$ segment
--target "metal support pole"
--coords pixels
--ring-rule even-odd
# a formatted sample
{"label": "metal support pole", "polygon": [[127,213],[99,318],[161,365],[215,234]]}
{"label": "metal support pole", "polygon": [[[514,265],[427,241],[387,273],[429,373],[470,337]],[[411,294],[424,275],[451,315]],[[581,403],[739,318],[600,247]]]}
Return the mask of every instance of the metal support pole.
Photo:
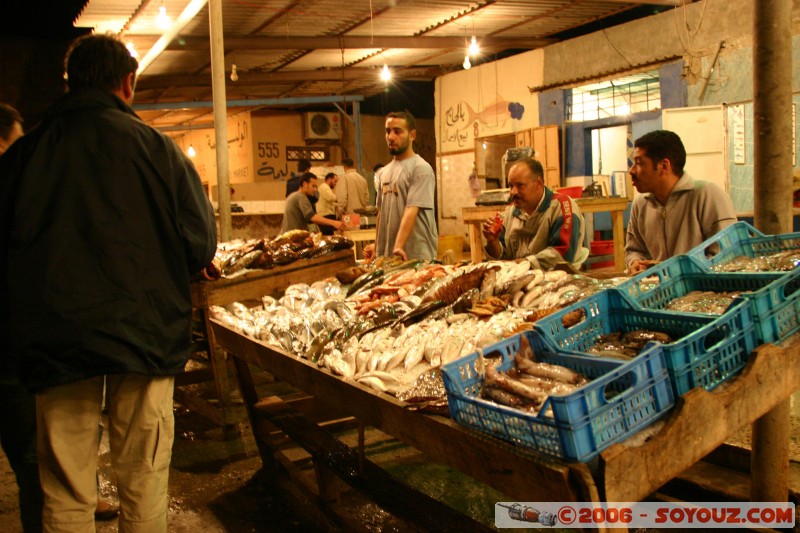
{"label": "metal support pole", "polygon": [[[786,233],[792,230],[792,208],[791,203],[792,167],[791,93],[792,87],[791,0],[770,0],[753,3],[754,15],[753,80],[754,96],[754,169],[755,227],[768,234]],[[788,483],[790,420],[790,401],[788,398],[755,422],[752,428],[751,483],[751,500],[765,502],[786,502],[788,498]]]}
{"label": "metal support pole", "polygon": [[361,135],[360,112],[360,102],[356,100],[353,104],[353,114],[355,125],[355,136],[356,166],[359,173],[363,174],[365,171],[362,166],[362,146]]}
{"label": "metal support pole", "polygon": [[219,240],[223,242],[231,240],[232,226],[230,203],[230,195],[227,132],[227,112],[225,78],[222,8],[222,0],[209,0],[209,17],[213,104],[214,114],[216,153],[218,192],[219,230]]}

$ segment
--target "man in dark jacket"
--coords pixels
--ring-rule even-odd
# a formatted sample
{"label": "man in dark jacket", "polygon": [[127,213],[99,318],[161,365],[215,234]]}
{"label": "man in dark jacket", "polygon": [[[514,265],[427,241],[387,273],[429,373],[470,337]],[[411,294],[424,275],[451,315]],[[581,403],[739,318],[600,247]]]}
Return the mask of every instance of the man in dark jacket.
{"label": "man in dark jacket", "polygon": [[68,93],[49,110],[42,124],[13,145],[0,160],[0,318],[11,330],[7,358],[18,361],[21,381],[36,394],[40,477],[45,498],[43,517],[45,530],[81,531],[93,529],[96,494],[97,431],[105,382],[112,464],[118,480],[121,531],[167,531],[167,484],[174,428],[172,406],[174,375],[182,371],[189,352],[191,320],[189,277],[211,261],[217,244],[213,212],[193,166],[171,139],[143,123],[131,109],[138,65],[120,41],[104,34],[80,37],[68,50],[66,64]]}
{"label": "man in dark jacket", "polygon": [[297,168],[297,173],[293,173],[286,183],[286,197],[288,198],[290,194],[300,189],[301,179],[305,173],[309,172],[311,165],[310,161],[304,158],[298,159]]}

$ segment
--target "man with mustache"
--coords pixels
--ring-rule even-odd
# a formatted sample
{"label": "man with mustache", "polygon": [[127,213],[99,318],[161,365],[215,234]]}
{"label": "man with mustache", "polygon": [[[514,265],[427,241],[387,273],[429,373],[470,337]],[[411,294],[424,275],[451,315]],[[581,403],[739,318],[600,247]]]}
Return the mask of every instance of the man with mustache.
{"label": "man with mustache", "polygon": [[679,136],[672,131],[656,130],[641,137],[634,142],[634,163],[629,172],[634,186],[640,194],[633,200],[627,232],[626,249],[626,264],[630,273],[634,274],[642,271],[659,262],[676,255],[685,253],[737,220],[731,199],[723,189],[713,183],[692,179],[683,169],[686,159],[686,151]]}
{"label": "man with mustache", "polygon": [[438,231],[434,214],[435,176],[432,167],[413,150],[413,142],[416,137],[415,119],[409,112],[392,112],[387,115],[385,126],[387,146],[394,159],[379,171],[376,177],[377,191],[376,203],[379,210],[376,227],[376,244],[365,247],[364,256],[368,260],[375,256],[389,256],[396,255],[404,259],[436,259],[438,246]]}
{"label": "man with mustache", "polygon": [[483,234],[487,242],[485,250],[489,257],[495,259],[527,259],[533,268],[551,269],[558,264],[568,263],[577,270],[588,256],[588,250],[582,246],[585,233],[585,224],[579,208],[572,198],[551,190],[544,185],[543,170],[541,163],[535,159],[529,158],[518,162],[511,167],[508,178],[512,204],[505,210],[502,224],[498,224],[491,218],[483,224]]}

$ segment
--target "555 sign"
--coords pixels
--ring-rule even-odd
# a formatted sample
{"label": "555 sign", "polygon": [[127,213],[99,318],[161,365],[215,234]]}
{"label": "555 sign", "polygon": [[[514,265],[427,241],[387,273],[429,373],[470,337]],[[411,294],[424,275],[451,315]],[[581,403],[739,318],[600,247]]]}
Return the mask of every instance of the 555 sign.
{"label": "555 sign", "polygon": [[285,155],[284,150],[282,150],[279,142],[267,141],[260,141],[256,144],[258,165],[256,172],[257,176],[263,180],[276,180],[285,179],[289,174],[288,164]]}
{"label": "555 sign", "polygon": [[262,159],[268,158],[269,159],[276,159],[280,158],[280,148],[278,142],[257,142],[258,153],[258,157]]}

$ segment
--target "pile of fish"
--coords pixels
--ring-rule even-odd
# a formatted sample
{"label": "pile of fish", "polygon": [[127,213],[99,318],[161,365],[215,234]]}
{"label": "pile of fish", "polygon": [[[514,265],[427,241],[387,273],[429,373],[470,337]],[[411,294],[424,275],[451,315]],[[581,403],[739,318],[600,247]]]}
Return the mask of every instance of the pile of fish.
{"label": "pile of fish", "polygon": [[[530,327],[529,322],[605,287],[610,283],[561,272],[556,274],[530,270],[529,263],[495,262],[452,266],[426,261],[383,260],[351,269],[311,285],[297,284],[290,286],[279,300],[264,296],[260,306],[251,309],[237,302],[225,307],[211,306],[211,316],[244,334],[275,348],[312,361],[347,380],[352,380],[410,402],[446,402],[439,367]],[[515,294],[536,291],[536,296],[523,303]],[[349,285],[342,284],[341,279],[350,280]]]}
{"label": "pile of fish", "polygon": [[[485,359],[485,374],[481,389],[481,397],[492,402],[515,408],[538,416],[548,396],[564,395],[571,394],[590,380],[564,366],[540,362],[528,358],[518,353],[515,357],[515,366],[507,372],[500,372],[496,370],[494,362],[490,359]],[[549,408],[544,414],[548,416],[553,416]]]}
{"label": "pile of fish", "polygon": [[626,332],[613,332],[606,334],[600,336],[593,346],[588,349],[587,352],[596,355],[626,360],[636,357],[650,341],[657,341],[666,344],[672,342],[670,335],[664,332],[649,330],[643,330],[639,329]]}
{"label": "pile of fish", "polygon": [[727,262],[720,265],[713,266],[712,270],[716,272],[753,272],[776,271],[790,271],[800,265],[800,248],[796,249],[786,250],[772,254],[763,255],[755,257],[738,256]]}
{"label": "pile of fish", "polygon": [[278,265],[285,265],[302,258],[313,258],[337,250],[352,248],[354,244],[352,240],[341,235],[326,236],[319,233],[313,233],[303,230],[291,230],[271,239],[236,240],[218,244],[217,251],[213,260],[203,271],[203,276],[209,280],[232,276],[247,269],[266,269]]}
{"label": "pile of fish", "polygon": [[728,308],[735,298],[739,296],[742,292],[725,292],[703,291],[692,291],[683,296],[671,300],[665,307],[666,310],[706,314],[722,315]]}

